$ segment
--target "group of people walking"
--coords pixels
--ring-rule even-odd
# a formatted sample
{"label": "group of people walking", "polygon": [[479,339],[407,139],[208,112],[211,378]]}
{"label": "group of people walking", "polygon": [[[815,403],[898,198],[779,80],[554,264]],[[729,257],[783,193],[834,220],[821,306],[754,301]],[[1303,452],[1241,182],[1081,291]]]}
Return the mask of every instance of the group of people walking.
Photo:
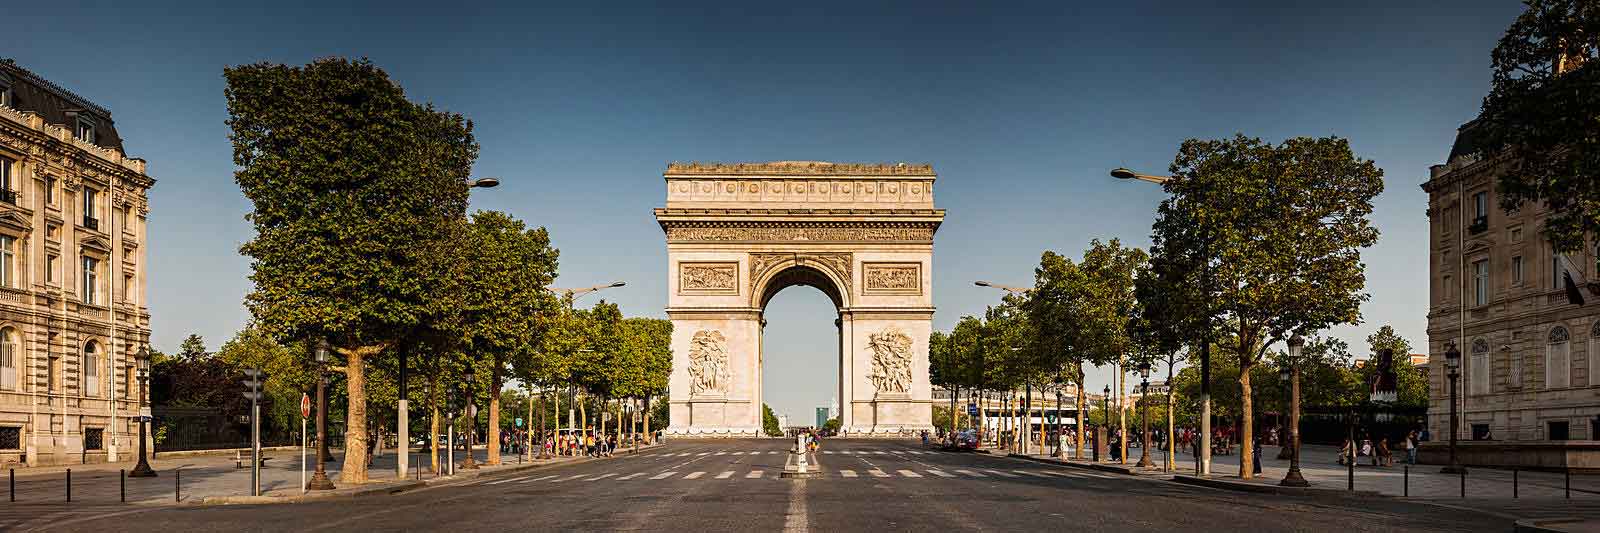
{"label": "group of people walking", "polygon": [[1405,463],[1415,466],[1419,445],[1425,439],[1421,430],[1411,430],[1395,442],[1395,447],[1391,447],[1389,438],[1381,435],[1374,439],[1369,436],[1359,439],[1359,442],[1348,438],[1343,442],[1337,461],[1341,465],[1357,464],[1360,457],[1369,457],[1371,466],[1394,466],[1394,448],[1405,454]]}

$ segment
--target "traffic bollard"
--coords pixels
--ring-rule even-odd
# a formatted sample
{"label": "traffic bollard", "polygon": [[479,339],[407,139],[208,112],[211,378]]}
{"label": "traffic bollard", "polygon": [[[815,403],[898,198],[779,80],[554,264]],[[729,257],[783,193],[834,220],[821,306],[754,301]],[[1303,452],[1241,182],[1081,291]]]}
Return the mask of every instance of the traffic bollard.
{"label": "traffic bollard", "polygon": [[66,483],[65,488],[66,502],[70,503],[72,501],[71,496],[71,470],[69,467],[66,471]]}
{"label": "traffic bollard", "polygon": [[11,468],[9,471],[9,498],[11,502],[15,502],[15,469]]}
{"label": "traffic bollard", "polygon": [[1405,465],[1403,468],[1403,497],[1409,497],[1409,465]]}
{"label": "traffic bollard", "polygon": [[1464,499],[1466,491],[1466,471],[1463,467],[1459,475],[1460,481],[1460,497]]}
{"label": "traffic bollard", "polygon": [[1571,472],[1570,468],[1564,471],[1564,477],[1565,499],[1570,499],[1571,485],[1570,487]]}
{"label": "traffic bollard", "polygon": [[120,501],[126,503],[126,484],[125,479],[126,469],[119,469],[119,479]]}
{"label": "traffic bollard", "polygon": [[1513,467],[1513,499],[1517,499],[1519,496],[1519,469]]}
{"label": "traffic bollard", "polygon": [[181,502],[181,468],[177,469],[174,469],[175,491],[175,502]]}

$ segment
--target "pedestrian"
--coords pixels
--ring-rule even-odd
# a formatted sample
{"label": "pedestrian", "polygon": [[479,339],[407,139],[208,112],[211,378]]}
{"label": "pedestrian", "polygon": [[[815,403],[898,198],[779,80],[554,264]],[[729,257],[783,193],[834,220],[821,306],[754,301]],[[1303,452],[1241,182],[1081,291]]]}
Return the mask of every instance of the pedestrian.
{"label": "pedestrian", "polygon": [[1263,471],[1261,462],[1262,450],[1261,437],[1255,437],[1252,449],[1252,456],[1253,472],[1260,475]]}
{"label": "pedestrian", "polygon": [[1377,449],[1378,461],[1375,463],[1381,466],[1393,466],[1393,457],[1387,441],[1387,437],[1380,437],[1378,441]]}
{"label": "pedestrian", "polygon": [[1341,448],[1337,462],[1340,465],[1346,465],[1348,461],[1353,462],[1355,456],[1354,443],[1352,439],[1346,438]]}
{"label": "pedestrian", "polygon": [[1415,466],[1418,453],[1419,441],[1419,436],[1417,430],[1411,430],[1407,435],[1404,442],[1406,446],[1405,450],[1407,455],[1407,463]]}

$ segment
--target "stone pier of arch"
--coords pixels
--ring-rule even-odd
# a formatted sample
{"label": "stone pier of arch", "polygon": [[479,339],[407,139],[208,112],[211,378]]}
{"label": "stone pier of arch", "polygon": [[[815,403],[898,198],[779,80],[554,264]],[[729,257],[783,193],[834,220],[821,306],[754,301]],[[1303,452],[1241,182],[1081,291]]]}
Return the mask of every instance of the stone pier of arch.
{"label": "stone pier of arch", "polygon": [[845,436],[907,437],[932,428],[932,395],[928,375],[928,339],[932,329],[932,244],[945,212],[933,206],[934,172],[930,165],[791,162],[669,165],[664,175],[667,192],[666,207],[654,210],[668,244],[668,315],[673,323],[673,367],[669,383],[671,419],[667,435],[700,437],[747,437],[761,434],[763,312],[770,298],[785,287],[814,286],[829,296],[837,308],[840,416]]}

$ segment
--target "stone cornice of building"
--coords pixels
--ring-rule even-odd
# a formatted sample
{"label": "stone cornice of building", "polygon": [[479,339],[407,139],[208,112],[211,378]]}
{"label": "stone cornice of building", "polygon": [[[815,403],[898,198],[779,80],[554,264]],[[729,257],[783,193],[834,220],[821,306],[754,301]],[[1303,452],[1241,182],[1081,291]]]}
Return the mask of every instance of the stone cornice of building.
{"label": "stone cornice of building", "polygon": [[[1565,299],[1564,289],[1549,289],[1529,292],[1524,294],[1498,299],[1485,306],[1467,308],[1469,314],[1465,326],[1470,330],[1488,326],[1492,329],[1507,329],[1503,326],[1562,322],[1568,317],[1588,316],[1582,306],[1567,304],[1539,304],[1540,299],[1547,302],[1552,298]],[[1424,332],[1430,335],[1435,333],[1455,335],[1460,326],[1460,306],[1449,305],[1432,308],[1427,316],[1429,324]],[[1498,307],[1512,309],[1498,313],[1489,313],[1483,318],[1474,318],[1469,315],[1475,311],[1492,309]],[[1531,299],[1535,304],[1531,310],[1525,304]]]}
{"label": "stone cornice of building", "polygon": [[1430,179],[1419,185],[1422,190],[1431,194],[1440,190],[1444,186],[1458,181],[1476,177],[1488,170],[1510,161],[1512,156],[1504,153],[1493,157],[1485,158],[1464,156],[1443,165],[1437,165],[1431,169]]}
{"label": "stone cornice of building", "polygon": [[740,220],[749,220],[753,217],[773,216],[778,217],[809,217],[834,219],[838,217],[870,217],[876,219],[887,217],[912,217],[937,219],[942,220],[945,214],[945,209],[887,208],[655,208],[654,213],[658,220],[664,218],[734,217]]}
{"label": "stone cornice of building", "polygon": [[777,161],[760,163],[678,162],[669,163],[663,177],[731,176],[815,176],[838,177],[865,176],[909,176],[932,177],[936,176],[931,164],[884,163],[837,163],[817,161]]}
{"label": "stone cornice of building", "polygon": [[[155,180],[146,174],[147,163],[141,158],[129,158],[117,150],[100,147],[77,139],[72,132],[62,127],[47,123],[36,113],[16,110],[0,105],[0,145],[9,145],[13,148],[35,156],[44,156],[44,149],[60,157],[69,157],[81,164],[107,174],[119,176],[130,181],[136,186],[147,189],[154,185]],[[30,150],[25,146],[19,146],[26,142],[42,148],[39,150]]]}
{"label": "stone cornice of building", "polygon": [[865,243],[931,244],[942,218],[932,218],[901,220],[884,220],[880,217],[860,220],[752,220],[746,217],[734,217],[724,220],[658,218],[658,222],[669,242],[732,243]]}

